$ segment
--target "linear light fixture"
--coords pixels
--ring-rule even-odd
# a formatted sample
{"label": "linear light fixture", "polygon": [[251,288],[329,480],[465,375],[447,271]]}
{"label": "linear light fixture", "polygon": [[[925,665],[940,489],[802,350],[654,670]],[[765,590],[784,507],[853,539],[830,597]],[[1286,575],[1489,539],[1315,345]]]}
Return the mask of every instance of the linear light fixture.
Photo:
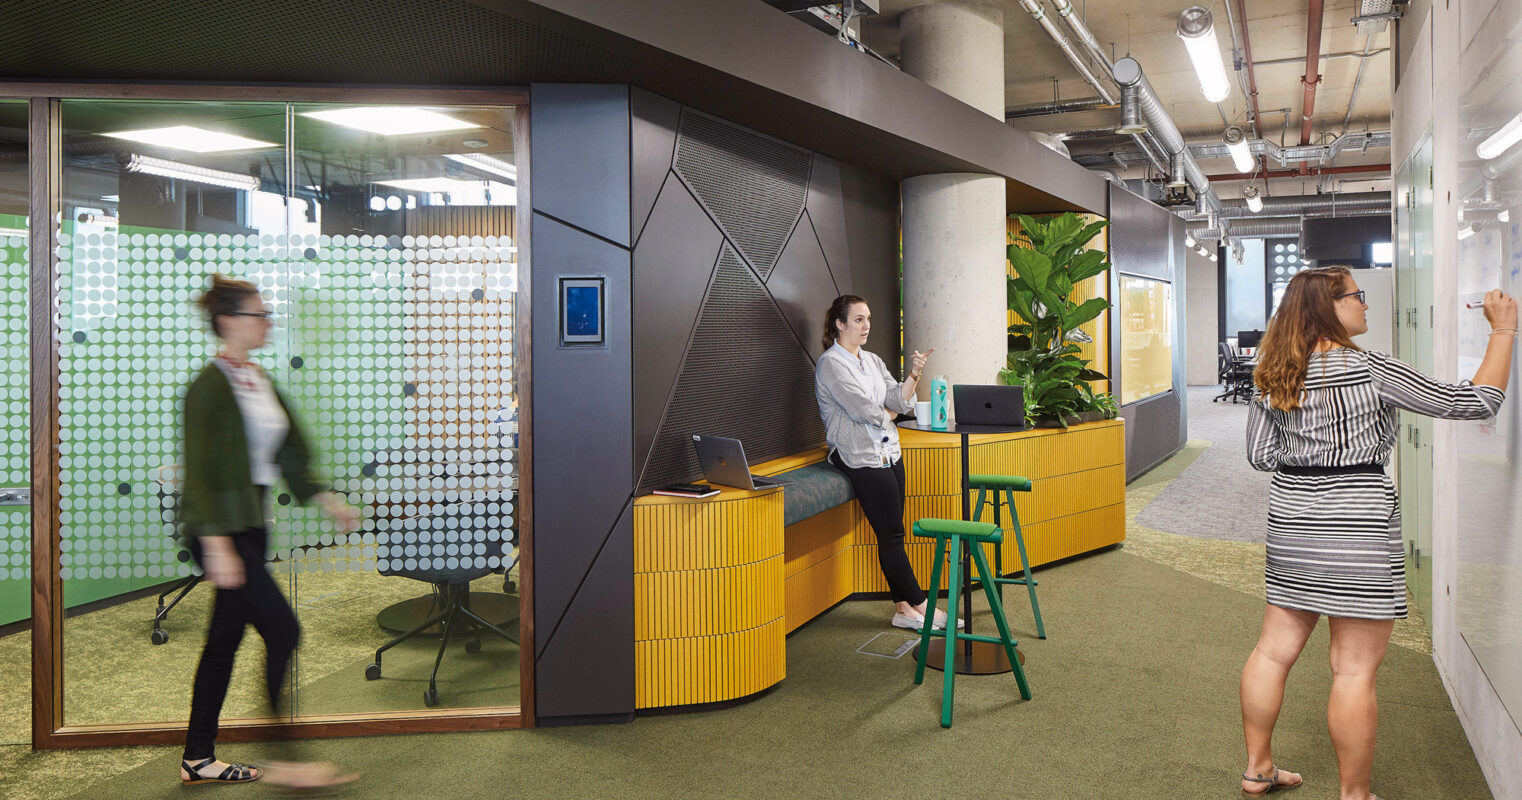
{"label": "linear light fixture", "polygon": [[1250,212],[1255,213],[1261,212],[1263,206],[1263,202],[1255,185],[1249,184],[1243,188],[1242,194],[1246,202],[1246,205]]}
{"label": "linear light fixture", "polygon": [[377,184],[394,187],[409,191],[429,193],[457,193],[468,189],[473,190],[480,186],[480,181],[475,181],[444,177],[402,179],[376,182]]}
{"label": "linear light fixture", "polygon": [[372,107],[351,107],[299,113],[301,116],[372,133],[389,136],[439,132],[480,128],[480,125],[457,119],[442,113],[418,107],[394,106],[376,106]]}
{"label": "linear light fixture", "polygon": [[209,168],[155,157],[131,154],[123,164],[123,168],[129,172],[147,174],[208,184],[246,191],[256,191],[261,183],[257,176],[248,175]]}
{"label": "linear light fixture", "polygon": [[1255,165],[1250,149],[1245,136],[1239,127],[1232,126],[1225,129],[1223,140],[1238,172],[1243,173],[1251,173]]}
{"label": "linear light fixture", "polygon": [[0,236],[28,236],[30,232],[26,229],[14,228],[0,228]]}
{"label": "linear light fixture", "polygon": [[1520,112],[1479,144],[1476,149],[1476,154],[1479,158],[1489,160],[1499,156],[1508,149],[1522,139],[1522,114]]}
{"label": "linear light fixture", "polygon": [[266,142],[231,134],[207,130],[191,126],[172,126],[158,128],[111,132],[101,135],[161,147],[201,153],[277,147],[275,143]]}
{"label": "linear light fixture", "polygon": [[1196,5],[1186,9],[1180,14],[1175,33],[1183,40],[1190,59],[1199,79],[1203,95],[1209,102],[1218,103],[1226,99],[1230,93],[1230,84],[1223,64],[1211,14],[1205,7]]}
{"label": "linear light fixture", "polygon": [[445,158],[486,173],[499,176],[515,182],[517,177],[516,166],[509,162],[483,154],[471,153],[464,154],[445,154]]}

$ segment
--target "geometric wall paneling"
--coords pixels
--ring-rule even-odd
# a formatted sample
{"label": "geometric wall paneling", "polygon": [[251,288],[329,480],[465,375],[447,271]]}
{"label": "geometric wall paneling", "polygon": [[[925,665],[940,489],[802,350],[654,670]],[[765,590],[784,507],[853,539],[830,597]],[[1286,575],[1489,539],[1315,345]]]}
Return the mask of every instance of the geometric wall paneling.
{"label": "geometric wall paneling", "polygon": [[[632,413],[627,401],[631,375],[630,256],[627,250],[536,212],[532,218],[532,243],[536,270],[532,286],[534,331],[556,331],[559,321],[559,278],[602,278],[605,285],[606,345],[560,346],[556,335],[535,336],[533,347],[534,438],[548,444],[534,453],[534,528],[538,545],[533,564],[536,576],[554,576],[535,581],[534,610],[538,643],[545,643],[583,585],[594,563],[604,551],[626,505],[634,479],[632,448]],[[618,595],[617,584],[605,584],[598,590]],[[604,638],[618,640],[611,629]]]}
{"label": "geometric wall paneling", "polygon": [[680,122],[681,105],[636,87],[630,87],[631,138],[631,193],[630,202],[631,240],[637,245],[642,230],[646,223],[663,184],[667,179],[674,155],[677,128]]}
{"label": "geometric wall paneling", "polygon": [[728,238],[762,278],[766,279],[805,205],[813,153],[705,115],[684,109],[677,138],[675,169],[721,226]]}
{"label": "geometric wall paneling", "polygon": [[532,190],[534,211],[552,217],[627,248],[631,242],[629,219],[630,167],[629,156],[630,131],[629,90],[624,85],[533,84],[530,101],[541,109],[532,120],[534,143],[530,156],[532,162],[558,165],[535,178]]}
{"label": "geometric wall paneling", "polygon": [[815,358],[823,352],[819,342],[825,308],[838,293],[819,242],[810,223],[810,215],[806,213],[800,220],[767,281],[767,288],[808,353]]}
{"label": "geometric wall paneling", "polygon": [[819,446],[824,436],[814,392],[813,365],[766,289],[727,243],[722,251],[665,416],[661,424],[637,491],[641,494],[668,483],[702,476],[690,437],[695,433],[741,438],[749,461],[760,462]]}
{"label": "geometric wall paneling", "polygon": [[806,214],[811,220],[826,260],[840,293],[849,292],[851,255],[847,233],[840,167],[837,161],[821,156],[815,156],[809,183]]}
{"label": "geometric wall paneling", "polygon": [[[541,719],[633,713],[635,696],[633,575],[633,507],[626,495],[625,504],[599,550],[593,555],[581,584],[567,587],[577,591],[571,603],[555,617],[535,616],[550,621],[536,635],[536,702]],[[596,531],[600,539],[605,531]]]}
{"label": "geometric wall paneling", "polygon": [[642,470],[671,395],[724,239],[722,235],[682,182],[673,176],[664,183],[633,254],[633,343],[636,366],[633,372],[634,419],[633,463],[637,472]]}

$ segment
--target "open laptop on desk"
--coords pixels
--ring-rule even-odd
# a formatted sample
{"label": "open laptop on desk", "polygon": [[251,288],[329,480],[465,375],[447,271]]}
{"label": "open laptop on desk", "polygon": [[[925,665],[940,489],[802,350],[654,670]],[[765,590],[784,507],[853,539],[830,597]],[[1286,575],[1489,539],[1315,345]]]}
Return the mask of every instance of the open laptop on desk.
{"label": "open laptop on desk", "polygon": [[742,489],[752,490],[790,485],[789,481],[766,478],[751,474],[741,440],[723,437],[693,434],[692,438],[706,480],[711,484],[729,486]]}
{"label": "open laptop on desk", "polygon": [[955,385],[952,392],[956,423],[959,427],[980,425],[1025,427],[1025,412],[1022,386],[990,385]]}

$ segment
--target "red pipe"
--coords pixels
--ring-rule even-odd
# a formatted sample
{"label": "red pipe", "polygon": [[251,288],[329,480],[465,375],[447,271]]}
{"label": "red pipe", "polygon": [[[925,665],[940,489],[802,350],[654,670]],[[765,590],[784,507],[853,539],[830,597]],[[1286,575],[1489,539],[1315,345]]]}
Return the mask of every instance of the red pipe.
{"label": "red pipe", "polygon": [[[1315,170],[1313,174],[1351,174],[1371,172],[1383,172],[1389,175],[1391,168],[1391,164],[1371,164],[1363,165],[1334,166]],[[1251,179],[1254,175],[1247,173],[1232,173],[1211,175],[1206,178],[1211,181],[1238,181]],[[1292,177],[1303,174],[1295,169],[1287,169],[1265,173],[1259,175],[1267,179]]]}
{"label": "red pipe", "polygon": [[[1307,18],[1306,73],[1301,79],[1304,87],[1301,135],[1301,145],[1311,144],[1312,124],[1316,90],[1321,78],[1318,71],[1320,46],[1323,24],[1323,0],[1309,0]],[[1309,170],[1309,161],[1301,161],[1298,174],[1305,175]]]}
{"label": "red pipe", "polygon": [[[1248,31],[1248,19],[1246,9],[1246,0],[1235,0],[1241,21],[1241,34],[1249,88],[1249,101],[1251,107],[1255,138],[1263,138],[1264,135],[1260,120],[1258,96]],[[1267,155],[1259,156],[1261,166],[1264,172],[1268,172]]]}

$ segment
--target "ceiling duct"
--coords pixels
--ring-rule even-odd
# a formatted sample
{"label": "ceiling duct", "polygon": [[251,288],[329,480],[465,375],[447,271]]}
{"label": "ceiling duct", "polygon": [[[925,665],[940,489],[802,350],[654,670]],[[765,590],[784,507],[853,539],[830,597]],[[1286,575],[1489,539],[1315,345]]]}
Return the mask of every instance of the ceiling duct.
{"label": "ceiling duct", "polygon": [[[1301,229],[1301,221],[1297,216],[1271,219],[1237,221],[1230,226],[1230,236],[1237,238],[1257,238],[1277,236],[1299,236]],[[1185,231],[1196,240],[1217,240],[1226,238],[1226,233],[1219,228],[1210,228],[1207,222],[1188,223]]]}
{"label": "ceiling duct", "polygon": [[[1261,198],[1262,210],[1255,213],[1248,209],[1246,199],[1221,201],[1218,217],[1227,220],[1247,218],[1297,216],[1320,214],[1331,216],[1360,216],[1379,213],[1391,213],[1391,195],[1386,192],[1364,192],[1335,194],[1268,197]],[[1197,210],[1191,210],[1179,214],[1187,221],[1196,221],[1203,219],[1205,215]]]}
{"label": "ceiling duct", "polygon": [[[1313,161],[1318,166],[1328,164],[1345,150],[1356,150],[1363,152],[1372,147],[1389,148],[1391,141],[1391,131],[1373,131],[1349,132],[1326,144],[1281,146],[1271,141],[1260,139],[1247,142],[1250,152],[1256,156],[1266,156],[1283,166],[1302,161]],[[1231,159],[1230,146],[1222,140],[1189,143],[1188,148],[1195,159]],[[1114,152],[1123,162],[1138,163],[1142,155],[1122,149]],[[1125,102],[1123,95],[1122,108],[1124,121]],[[1107,152],[1104,156],[1107,160],[1111,155]]]}
{"label": "ceiling duct", "polygon": [[1040,144],[1067,159],[1071,159],[1070,151],[1063,141],[1053,134],[1036,131],[1024,131],[1025,134]]}
{"label": "ceiling duct", "polygon": [[1128,56],[1117,61],[1114,66],[1114,78],[1121,87],[1135,87],[1137,91],[1137,101],[1141,114],[1151,132],[1168,156],[1181,159],[1183,176],[1199,195],[1205,196],[1212,207],[1219,208],[1220,202],[1212,189],[1208,180],[1190,153],[1177,127],[1164,110],[1161,102],[1143,72],[1138,61]]}

